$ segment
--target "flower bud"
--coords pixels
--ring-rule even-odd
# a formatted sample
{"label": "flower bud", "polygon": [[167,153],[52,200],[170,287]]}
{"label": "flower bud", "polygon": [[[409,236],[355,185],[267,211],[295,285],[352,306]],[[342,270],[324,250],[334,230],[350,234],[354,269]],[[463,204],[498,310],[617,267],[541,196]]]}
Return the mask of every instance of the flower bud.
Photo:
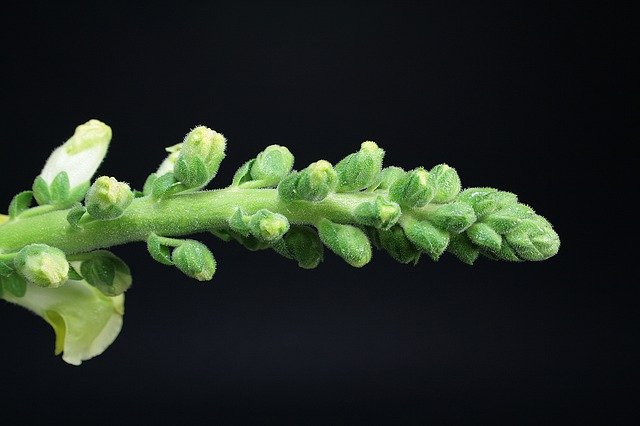
{"label": "flower bud", "polygon": [[536,215],[533,218],[524,220],[506,235],[505,239],[521,259],[525,260],[536,261],[544,260],[553,256],[558,253],[560,242],[559,237],[548,222],[540,216]]}
{"label": "flower bud", "polygon": [[26,246],[20,250],[14,260],[14,265],[19,274],[35,284],[42,287],[50,287],[55,288],[60,286],[67,281],[69,272],[69,266],[64,252],[56,248],[43,244],[32,244]]}
{"label": "flower bud", "polygon": [[517,196],[512,193],[504,191],[499,191],[492,188],[468,188],[459,194],[458,201],[468,202],[474,208],[476,215],[480,218],[514,204],[517,203]]}
{"label": "flower bud", "polygon": [[428,254],[434,261],[438,260],[447,247],[450,239],[449,233],[436,227],[428,221],[422,221],[410,220],[402,225],[409,240],[420,249]]}
{"label": "flower bud", "polygon": [[250,168],[250,173],[252,180],[258,181],[262,181],[264,186],[272,186],[276,185],[286,176],[290,173],[294,162],[294,157],[286,147],[277,145],[271,145],[258,154]]}
{"label": "flower bud", "polygon": [[402,213],[400,207],[397,203],[386,200],[382,197],[378,196],[375,201],[367,202],[362,203],[355,208],[354,212],[354,216],[357,222],[364,225],[371,226],[375,228],[388,229],[396,223]]}
{"label": "flower bud", "polygon": [[479,250],[469,239],[466,234],[454,234],[456,233],[450,235],[450,243],[446,249],[457,257],[461,261],[471,266],[477,259],[479,255]]}
{"label": "flower bud", "polygon": [[49,186],[60,172],[67,172],[70,186],[72,190],[80,185],[90,181],[106,154],[112,135],[111,127],[97,120],[91,120],[77,127],[73,135],[66,143],[54,150],[48,159],[40,175]]}
{"label": "flower bud", "polygon": [[182,244],[175,248],[172,253],[172,260],[178,269],[188,276],[196,279],[200,281],[206,281],[211,280],[216,270],[216,262],[210,250],[203,244],[197,241],[191,240],[185,240]]}
{"label": "flower bud", "polygon": [[389,196],[391,200],[403,205],[410,207],[422,207],[431,201],[434,196],[434,188],[429,180],[429,173],[421,167],[407,173],[395,181],[391,186],[389,190]]}
{"label": "flower bud", "polygon": [[306,269],[312,269],[318,266],[323,259],[324,248],[320,239],[315,231],[305,226],[292,226],[290,230],[284,235],[282,239],[276,242],[273,247],[275,251],[287,258],[297,261],[299,267]]}
{"label": "flower bud", "polygon": [[432,201],[435,203],[446,203],[451,201],[459,194],[461,187],[461,183],[456,170],[445,164],[440,164],[432,168],[429,173],[429,180],[432,186],[435,190],[434,196]]}
{"label": "flower bud", "polygon": [[127,183],[121,182],[112,177],[101,176],[92,185],[86,195],[85,200],[85,204],[89,215],[98,220],[105,220],[114,219],[120,217],[133,200],[134,196],[132,191]]}
{"label": "flower bud", "polygon": [[344,259],[350,265],[356,267],[361,267],[368,263],[371,259],[372,254],[370,241],[363,231],[356,227],[348,225],[334,223],[327,219],[322,219],[319,223],[317,227],[321,241],[333,252]]}
{"label": "flower bud", "polygon": [[278,240],[289,230],[289,222],[287,218],[280,214],[271,212],[265,209],[262,209],[252,215],[248,225],[252,235],[257,238],[264,241],[271,242]]}
{"label": "flower bud", "polygon": [[322,201],[327,195],[335,190],[337,183],[337,175],[332,165],[328,161],[320,160],[311,164],[306,168],[300,172],[296,172],[292,173],[283,179],[278,186],[279,196],[286,201],[292,201],[301,200],[315,202]]}
{"label": "flower bud", "polygon": [[470,226],[477,220],[473,209],[469,204],[461,202],[454,202],[452,203],[443,205],[433,212],[429,213],[428,217],[431,222],[440,228],[453,232],[458,233],[462,232]]}
{"label": "flower bud", "polygon": [[504,234],[510,231],[522,221],[525,219],[535,216],[535,212],[529,207],[523,204],[516,203],[507,206],[493,213],[486,215],[486,217],[482,220],[493,229],[500,234]]}
{"label": "flower bud", "polygon": [[160,165],[155,174],[159,177],[167,173],[174,171],[175,165],[180,154],[183,143],[178,143],[178,144],[165,148],[165,149],[169,154],[163,161]]}
{"label": "flower bud", "polygon": [[387,190],[400,178],[406,173],[402,168],[394,166],[390,166],[383,169],[382,170],[379,176],[379,182],[376,189]]}
{"label": "flower bud", "polygon": [[482,248],[495,252],[500,250],[502,243],[502,237],[493,229],[488,225],[479,221],[469,227],[466,232],[469,238],[473,243]]}
{"label": "flower bud", "polygon": [[394,225],[388,230],[378,230],[380,246],[390,254],[392,258],[401,263],[405,264],[412,263],[416,264],[421,256],[421,252],[407,237],[402,227],[398,225]]}
{"label": "flower bud", "polygon": [[337,192],[351,192],[364,189],[374,184],[380,173],[382,166],[382,162],[384,155],[384,151],[375,142],[367,141],[362,143],[359,151],[349,155],[339,162],[335,167],[338,178]]}
{"label": "flower bud", "polygon": [[191,189],[204,187],[217,173],[221,162],[225,156],[226,140],[224,136],[204,126],[198,126],[186,135],[184,140],[174,167],[174,172],[177,180],[181,182],[185,187]]}

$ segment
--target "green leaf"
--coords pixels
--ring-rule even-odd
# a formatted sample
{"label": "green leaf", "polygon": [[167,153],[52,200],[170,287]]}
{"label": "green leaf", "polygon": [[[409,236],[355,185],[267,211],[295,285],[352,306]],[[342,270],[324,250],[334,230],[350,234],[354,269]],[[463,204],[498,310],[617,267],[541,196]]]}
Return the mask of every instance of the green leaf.
{"label": "green leaf", "polygon": [[15,271],[7,276],[0,276],[0,281],[5,291],[11,294],[16,297],[20,298],[24,296],[26,292],[26,280]]}
{"label": "green leaf", "polygon": [[174,172],[169,172],[157,178],[153,182],[151,192],[153,198],[157,200],[163,197],[168,190],[177,182],[173,173]]}
{"label": "green leaf", "polygon": [[45,180],[39,175],[34,181],[32,188],[33,193],[34,197],[39,205],[43,205],[50,204],[51,200],[50,189],[49,191],[49,186]]}
{"label": "green leaf", "polygon": [[13,273],[14,272],[14,268],[10,265],[8,264],[4,261],[0,261],[0,276],[7,276]]}
{"label": "green leaf", "polygon": [[231,216],[228,220],[228,224],[230,229],[235,232],[245,237],[247,237],[251,232],[248,224],[250,220],[251,216],[245,214],[242,209],[238,207]]}
{"label": "green leaf", "polygon": [[171,258],[171,253],[172,247],[165,245],[162,241],[162,237],[159,237],[156,233],[151,233],[147,240],[147,248],[152,258],[160,263],[167,265],[172,265],[174,264]]}
{"label": "green leaf", "polygon": [[72,280],[78,281],[83,280],[83,278],[78,272],[73,265],[70,265],[68,276],[69,279]]}
{"label": "green leaf", "polygon": [[255,161],[255,159],[251,159],[244,163],[235,173],[233,177],[231,186],[238,186],[244,183],[252,180],[250,172],[251,167]]}
{"label": "green leaf", "polygon": [[9,206],[8,211],[10,218],[16,218],[21,213],[29,208],[33,200],[33,191],[24,191],[14,196]]}
{"label": "green leaf", "polygon": [[76,203],[69,211],[67,215],[67,220],[72,227],[72,228],[77,229],[79,228],[79,222],[82,217],[86,211],[86,209],[81,203]]}
{"label": "green leaf", "polygon": [[68,204],[70,196],[70,188],[69,179],[68,175],[66,171],[61,171],[56,175],[51,184],[49,188],[50,194],[51,204],[63,206]]}
{"label": "green leaf", "polygon": [[155,181],[158,177],[156,173],[151,173],[147,178],[143,186],[143,195],[151,195],[153,190],[153,186]]}
{"label": "green leaf", "polygon": [[88,283],[95,287],[104,294],[111,297],[121,294],[129,288],[132,282],[130,270],[126,264],[119,258],[109,251],[103,250],[99,250],[94,252],[89,253],[89,258],[83,261],[80,266],[80,273]]}
{"label": "green leaf", "polygon": [[88,181],[82,183],[71,189],[68,198],[68,202],[67,204],[75,202],[79,202],[83,200],[90,186],[90,182]]}

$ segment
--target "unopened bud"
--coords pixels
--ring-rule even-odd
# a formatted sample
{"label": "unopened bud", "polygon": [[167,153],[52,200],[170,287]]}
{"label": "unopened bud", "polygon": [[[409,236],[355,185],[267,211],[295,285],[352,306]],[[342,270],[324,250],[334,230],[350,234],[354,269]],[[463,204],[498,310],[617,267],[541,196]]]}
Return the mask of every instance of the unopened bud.
{"label": "unopened bud", "polygon": [[386,200],[382,197],[378,196],[375,201],[366,202],[357,206],[354,211],[354,217],[358,223],[380,229],[388,229],[396,223],[402,213],[399,205],[394,202]]}
{"label": "unopened bud", "polygon": [[419,248],[430,256],[434,261],[438,260],[447,247],[450,240],[449,233],[435,226],[427,221],[418,221],[412,220],[403,225],[404,230],[409,240],[415,244]]}
{"label": "unopened bud", "polygon": [[203,187],[216,175],[220,165],[225,156],[226,140],[224,136],[204,126],[198,126],[186,135],[181,148],[180,153],[175,163],[174,172],[177,180],[181,182],[184,186],[191,189]]}
{"label": "unopened bud", "polygon": [[443,205],[433,212],[428,215],[429,220],[437,226],[448,231],[458,233],[462,232],[470,226],[476,221],[476,216],[473,209],[469,204],[461,202],[454,202],[452,203]]}
{"label": "unopened bud", "polygon": [[440,164],[432,168],[429,173],[429,179],[435,190],[434,196],[432,201],[436,203],[444,203],[452,201],[458,194],[461,188],[461,182],[456,170],[445,164]]}
{"label": "unopened bud", "polygon": [[327,219],[322,219],[318,225],[319,236],[322,242],[331,250],[352,266],[357,267],[361,267],[368,263],[371,259],[372,254],[370,241],[363,231],[354,226],[334,223]]}
{"label": "unopened bud", "polygon": [[278,240],[289,230],[289,222],[285,216],[265,209],[262,209],[252,215],[248,225],[252,235],[257,238],[264,241],[271,242]]}
{"label": "unopened bud", "polygon": [[68,280],[69,266],[64,252],[54,247],[43,244],[32,244],[22,248],[14,259],[14,265],[17,271],[30,282],[42,287],[58,287]]}
{"label": "unopened bud", "polygon": [[172,260],[178,269],[188,276],[196,279],[200,281],[206,281],[211,280],[216,270],[216,261],[210,250],[203,244],[194,240],[185,240],[182,244],[175,248],[172,253]]}
{"label": "unopened bud", "polygon": [[258,154],[251,166],[250,173],[252,180],[261,180],[265,186],[272,186],[278,184],[283,178],[289,174],[293,166],[294,158],[290,151],[286,147],[277,145],[271,145]]}
{"label": "unopened bud", "polygon": [[85,198],[85,204],[89,215],[96,219],[103,220],[114,219],[120,217],[133,200],[134,195],[131,189],[127,183],[121,182],[112,177],[100,176],[93,184],[88,191]]}
{"label": "unopened bud", "polygon": [[391,200],[403,205],[410,207],[422,207],[431,201],[434,196],[434,188],[432,184],[429,180],[429,173],[421,167],[408,172],[393,183],[389,190],[389,196]]}
{"label": "unopened bud", "polygon": [[471,241],[475,244],[491,251],[496,252],[500,250],[502,243],[502,238],[495,230],[485,223],[480,222],[474,224],[468,228],[466,232]]}
{"label": "unopened bud", "polygon": [[382,168],[382,162],[384,155],[384,151],[375,142],[367,141],[362,143],[359,151],[349,155],[339,162],[335,167],[338,177],[338,181],[337,192],[351,192],[364,189],[374,184]]}
{"label": "unopened bud", "polygon": [[282,239],[275,243],[273,247],[276,251],[287,258],[295,260],[301,268],[308,269],[312,269],[318,266],[323,259],[323,255],[324,249],[321,241],[315,231],[305,226],[292,226],[290,230],[284,235]]}
{"label": "unopened bud", "polygon": [[301,172],[293,173],[283,179],[278,187],[279,196],[286,201],[304,200],[305,201],[318,202],[323,200],[327,195],[335,190],[337,183],[337,175],[332,165],[328,161],[320,160],[311,164]]}
{"label": "unopened bud", "polygon": [[402,227],[398,225],[395,225],[387,230],[379,230],[378,232],[380,245],[387,251],[392,258],[401,263],[407,264],[410,263],[417,263],[421,254],[420,250],[408,239]]}

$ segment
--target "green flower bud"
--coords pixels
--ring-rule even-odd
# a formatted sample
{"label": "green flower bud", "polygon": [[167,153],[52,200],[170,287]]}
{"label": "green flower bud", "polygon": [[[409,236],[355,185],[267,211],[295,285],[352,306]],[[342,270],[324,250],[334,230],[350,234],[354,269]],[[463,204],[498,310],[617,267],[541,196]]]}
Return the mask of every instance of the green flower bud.
{"label": "green flower bud", "polygon": [[283,179],[278,186],[279,196],[286,201],[292,201],[301,200],[315,202],[322,201],[327,195],[335,190],[337,183],[337,175],[332,165],[328,161],[320,160],[311,164],[305,169],[300,172],[296,172],[292,173]]}
{"label": "green flower bud", "polygon": [[466,232],[471,241],[475,244],[491,251],[496,252],[500,250],[502,243],[502,237],[492,228],[488,225],[480,222],[481,223],[475,223],[468,228]]}
{"label": "green flower bud", "polygon": [[401,168],[394,166],[390,166],[383,169],[382,170],[379,176],[379,182],[375,189],[387,190],[399,179],[407,173]]}
{"label": "green flower bud", "polygon": [[228,220],[228,225],[231,230],[245,237],[247,237],[251,232],[249,225],[251,219],[251,215],[246,215],[241,208],[237,208],[232,215]]}
{"label": "green flower bud", "polygon": [[178,269],[188,276],[196,279],[200,281],[206,281],[211,280],[216,270],[216,261],[210,250],[203,244],[194,240],[185,240],[182,244],[175,248],[172,253],[172,260]]}
{"label": "green flower bud", "polygon": [[518,257],[524,260],[536,261],[545,260],[553,256],[558,253],[560,242],[559,237],[548,222],[540,216],[536,215],[534,217],[524,220],[508,233],[505,237],[506,240],[511,247],[516,252]]}
{"label": "green flower bud", "polygon": [[174,167],[174,172],[176,179],[189,189],[202,188],[213,179],[217,173],[221,162],[225,156],[226,140],[224,136],[204,126],[198,126],[186,135],[184,140]]}
{"label": "green flower bud", "polygon": [[374,184],[381,171],[384,152],[375,142],[367,141],[362,143],[359,151],[349,155],[339,162],[335,167],[338,178],[337,192],[351,192],[364,189]]}
{"label": "green flower bud", "polygon": [[85,200],[85,204],[89,215],[96,219],[103,220],[114,219],[120,217],[133,200],[134,195],[131,189],[127,183],[121,182],[112,177],[101,176],[92,185],[86,195]]}
{"label": "green flower bud", "polygon": [[290,173],[294,162],[294,157],[286,147],[277,145],[271,145],[258,154],[255,160],[251,165],[250,170],[250,174],[253,181],[262,181],[263,186],[272,186],[276,185],[286,176]]}
{"label": "green flower bud", "polygon": [[438,260],[447,247],[450,240],[449,233],[436,227],[428,221],[408,220],[402,225],[408,239],[420,249],[428,254],[434,261]]}
{"label": "green flower bud", "polygon": [[421,252],[407,237],[402,227],[398,225],[394,225],[389,230],[379,230],[378,233],[381,247],[387,251],[390,254],[392,258],[401,263],[406,264],[411,263],[416,264],[421,256]]}
{"label": "green flower bud", "polygon": [[265,209],[262,209],[252,215],[248,225],[252,235],[257,238],[269,242],[275,241],[281,238],[289,229],[289,222],[287,218],[280,214],[271,212]]}
{"label": "green flower bud", "polygon": [[284,235],[282,239],[276,242],[273,247],[275,251],[285,257],[296,261],[301,268],[308,269],[312,269],[318,266],[323,259],[324,246],[315,231],[305,226],[292,226],[290,230]]}
{"label": "green flower bud", "polygon": [[523,220],[534,216],[535,212],[529,207],[523,204],[517,203],[507,206],[495,212],[488,215],[483,219],[483,223],[485,223],[500,234],[504,234],[510,231]]}
{"label": "green flower bud", "polygon": [[81,255],[82,259],[79,267],[82,278],[105,295],[111,297],[117,296],[122,294],[129,289],[132,283],[132,278],[130,270],[124,261],[109,251],[105,250],[99,250]]}
{"label": "green flower bud", "polygon": [[479,250],[469,239],[466,234],[451,234],[450,238],[450,242],[447,250],[456,256],[461,261],[471,266],[475,262],[479,255]]}
{"label": "green flower bud", "polygon": [[421,207],[427,204],[433,199],[435,191],[429,179],[429,173],[421,167],[406,173],[394,182],[389,189],[389,196],[391,200],[403,205],[410,207]]}
{"label": "green flower bud", "polygon": [[433,212],[429,213],[428,217],[431,222],[437,226],[448,231],[458,233],[462,232],[470,226],[477,220],[473,209],[469,204],[461,202],[454,202],[452,203],[443,205]]}
{"label": "green flower bud", "polygon": [[354,213],[355,220],[359,223],[364,225],[371,226],[375,228],[388,229],[396,223],[401,215],[401,211],[400,207],[397,203],[385,200],[382,196],[378,196],[375,201],[362,203],[355,208]]}
{"label": "green flower bud", "polygon": [[434,203],[446,203],[451,201],[459,194],[461,187],[461,183],[456,170],[445,164],[440,164],[432,168],[429,173],[429,180],[435,189],[433,200]]}
{"label": "green flower bud", "polygon": [[32,244],[22,248],[14,259],[14,266],[19,274],[35,284],[42,287],[50,287],[55,288],[60,286],[67,281],[69,272],[69,266],[64,252],[56,248],[43,244]]}
{"label": "green flower bud", "polygon": [[372,256],[370,241],[363,231],[356,227],[348,225],[334,223],[327,219],[322,219],[317,226],[321,241],[333,252],[344,259],[350,265],[356,267],[362,267],[370,261]]}
{"label": "green flower bud", "polygon": [[514,204],[517,203],[517,196],[512,193],[504,191],[498,191],[492,188],[469,188],[461,192],[457,200],[467,202],[474,208],[476,215],[480,218]]}

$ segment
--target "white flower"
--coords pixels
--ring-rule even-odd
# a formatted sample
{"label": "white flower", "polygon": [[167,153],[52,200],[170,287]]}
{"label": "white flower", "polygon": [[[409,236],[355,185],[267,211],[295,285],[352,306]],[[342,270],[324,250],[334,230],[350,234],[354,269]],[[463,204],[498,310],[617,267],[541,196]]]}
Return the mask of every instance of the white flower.
{"label": "white flower", "polygon": [[158,177],[162,176],[167,173],[174,171],[175,164],[180,154],[182,146],[182,143],[180,143],[166,148],[166,151],[170,153],[163,161],[156,172],[156,174]]}
{"label": "white flower", "polygon": [[3,297],[8,301],[24,307],[28,309],[45,319],[53,328],[56,334],[55,345],[55,355],[61,354],[64,361],[73,365],[79,365],[84,361],[101,354],[117,337],[122,327],[124,310],[124,295],[109,297],[90,285],[85,281],[76,281],[70,280],[58,288],[43,288],[27,282],[26,294],[19,298],[5,292]]}
{"label": "white flower", "polygon": [[60,172],[66,171],[68,175],[71,189],[90,181],[104,158],[106,154],[112,135],[111,127],[100,121],[92,119],[76,128],[73,136],[62,145],[54,150],[48,159],[40,175],[49,185]]}

